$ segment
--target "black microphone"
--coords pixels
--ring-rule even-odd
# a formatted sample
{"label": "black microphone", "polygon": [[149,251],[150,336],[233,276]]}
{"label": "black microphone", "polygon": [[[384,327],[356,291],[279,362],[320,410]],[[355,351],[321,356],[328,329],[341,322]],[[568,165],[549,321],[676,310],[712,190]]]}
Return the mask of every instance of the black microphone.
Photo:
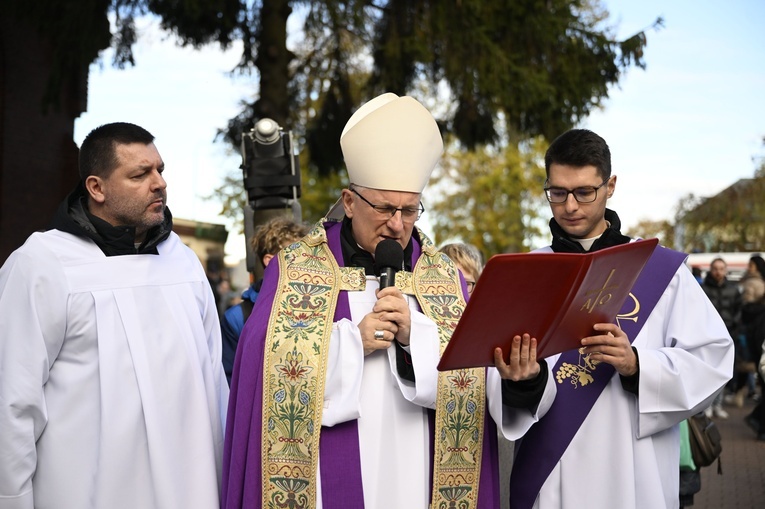
{"label": "black microphone", "polygon": [[395,274],[403,268],[404,258],[404,254],[403,249],[399,243],[392,239],[385,239],[377,244],[375,251],[375,270],[379,278],[379,288],[383,289],[391,286],[395,286]]}

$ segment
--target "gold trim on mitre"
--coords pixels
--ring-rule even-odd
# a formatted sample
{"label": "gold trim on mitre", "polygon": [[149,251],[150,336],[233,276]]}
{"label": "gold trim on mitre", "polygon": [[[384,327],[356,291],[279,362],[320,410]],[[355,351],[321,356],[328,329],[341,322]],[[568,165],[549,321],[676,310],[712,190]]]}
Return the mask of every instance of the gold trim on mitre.
{"label": "gold trim on mitre", "polygon": [[431,113],[415,99],[408,96],[400,97],[392,93],[385,93],[364,104],[351,116],[341,135],[340,142],[350,182],[359,186],[373,189],[421,193],[428,181],[431,173],[443,152],[443,141],[437,125]]}

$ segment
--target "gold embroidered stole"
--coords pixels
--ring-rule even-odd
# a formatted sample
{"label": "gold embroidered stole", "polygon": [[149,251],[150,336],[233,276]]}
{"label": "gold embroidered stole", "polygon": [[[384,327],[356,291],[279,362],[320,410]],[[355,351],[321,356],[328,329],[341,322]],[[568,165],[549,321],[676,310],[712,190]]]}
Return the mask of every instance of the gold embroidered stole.
{"label": "gold embroidered stole", "polygon": [[[284,249],[278,254],[280,273],[267,331],[263,376],[262,456],[263,507],[316,507],[316,477],[327,358],[334,314],[340,290],[358,291],[365,289],[364,269],[339,267],[329,248],[323,224],[319,222],[303,240]],[[476,507],[481,461],[485,400],[484,369],[474,369],[440,373],[437,397],[433,503],[433,508],[444,508],[455,504],[466,509]],[[442,352],[465,306],[456,269],[449,258],[439,252],[421,232],[422,254],[412,273],[402,271],[397,274],[395,285],[405,293],[415,295],[425,315],[432,319],[438,327]]]}
{"label": "gold embroidered stole", "polygon": [[327,358],[334,314],[340,289],[363,289],[365,284],[363,269],[340,268],[329,249],[324,228],[319,222],[304,239],[280,251],[278,255],[280,274],[267,329],[263,376],[262,456],[262,507],[315,507],[316,493],[315,481],[316,477]]}
{"label": "gold embroidered stole", "polygon": [[[437,509],[456,507],[463,509],[471,509],[477,507],[484,435],[485,403],[485,368],[475,368],[440,372],[437,393],[434,450],[433,495],[431,507]],[[443,352],[463,312],[466,303],[462,293],[457,269],[447,256],[439,252],[426,236],[421,231],[422,254],[413,271],[414,291],[423,313],[436,323],[439,331],[440,349]]]}

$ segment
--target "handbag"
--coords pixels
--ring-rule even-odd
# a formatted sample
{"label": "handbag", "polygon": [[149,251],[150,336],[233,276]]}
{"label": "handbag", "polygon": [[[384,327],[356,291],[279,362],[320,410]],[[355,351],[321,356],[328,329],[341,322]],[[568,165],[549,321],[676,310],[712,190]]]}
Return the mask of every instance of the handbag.
{"label": "handbag", "polygon": [[711,465],[717,460],[718,468],[718,474],[722,474],[721,458],[722,446],[722,438],[718,427],[703,411],[687,419],[689,431],[689,436],[693,461],[697,467],[702,467]]}

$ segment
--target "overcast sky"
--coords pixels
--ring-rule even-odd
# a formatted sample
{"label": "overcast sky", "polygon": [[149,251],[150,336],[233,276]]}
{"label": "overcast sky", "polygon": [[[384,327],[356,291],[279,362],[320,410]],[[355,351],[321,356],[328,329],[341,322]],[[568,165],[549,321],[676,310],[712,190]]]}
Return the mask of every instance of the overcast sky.
{"label": "overcast sky", "polygon": [[[582,125],[602,135],[611,147],[614,174],[618,175],[617,189],[608,206],[617,210],[626,228],[643,219],[672,219],[678,199],[690,192],[704,196],[715,194],[739,179],[752,177],[757,159],[765,155],[762,142],[765,131],[765,1],[757,0],[656,1],[609,0],[605,2],[622,39],[650,25],[658,15],[665,19],[665,28],[648,33],[645,70],[630,68],[618,87],[613,88],[603,110],[595,113]],[[221,205],[204,199],[228,171],[237,171],[242,158],[214,137],[240,109],[240,101],[251,98],[256,88],[251,77],[233,77],[228,73],[238,61],[241,49],[239,44],[224,52],[214,46],[198,51],[176,47],[174,41],[148,25],[143,27],[135,50],[136,66],[125,70],[111,68],[111,51],[105,51],[102,62],[91,67],[87,111],[75,123],[75,142],[79,145],[90,129],[112,121],[131,121],[152,131],[167,168],[168,204],[176,217],[225,224],[218,214]],[[231,232],[226,247],[228,262],[244,257],[244,238]]]}

